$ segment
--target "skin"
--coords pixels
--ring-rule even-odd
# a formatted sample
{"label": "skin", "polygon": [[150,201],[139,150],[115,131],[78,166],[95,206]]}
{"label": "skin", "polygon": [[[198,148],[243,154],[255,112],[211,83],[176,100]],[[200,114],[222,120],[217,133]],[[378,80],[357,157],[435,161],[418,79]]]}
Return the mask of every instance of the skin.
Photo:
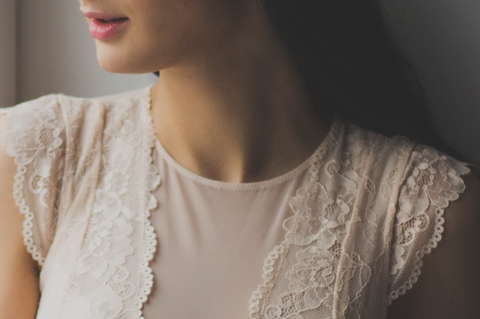
{"label": "skin", "polygon": [[150,0],[94,1],[80,0],[80,10],[109,13],[130,18],[129,26],[108,40],[96,40],[98,62],[107,71],[118,73],[145,73],[160,70],[160,81],[152,88],[152,114],[158,137],[165,149],[184,167],[194,173],[208,178],[229,182],[253,182],[272,178],[287,172],[305,161],[322,142],[331,124],[315,113],[313,103],[293,62],[272,32],[256,2],[252,0],[182,0]]}
{"label": "skin", "polygon": [[5,319],[30,319],[35,317],[36,312],[38,305],[39,294],[38,265],[33,260],[27,251],[23,242],[22,229],[23,216],[16,205],[13,195],[13,190],[14,176],[17,170],[12,158],[7,155],[1,138],[6,133],[6,128],[1,124],[3,120],[0,114],[0,221],[0,318]]}
{"label": "skin", "polygon": [[[95,40],[99,64],[108,72],[133,74],[160,71],[161,79],[152,89],[152,115],[157,135],[164,147],[179,164],[192,172],[207,178],[233,183],[252,182],[273,178],[296,167],[312,154],[327,134],[331,123],[314,111],[313,103],[294,63],[273,33],[257,3],[251,0],[80,0],[80,9],[85,12],[92,11],[129,17],[128,27],[108,40]],[[479,249],[475,246],[480,242],[480,181],[472,175],[466,176],[466,192],[445,210],[444,238],[438,248],[426,257],[420,280],[410,292],[394,301],[389,309],[388,319],[406,318],[413,319],[480,318],[480,314],[475,302],[480,299],[479,291],[480,279],[477,271],[480,267]],[[34,319],[38,303],[38,266],[27,253],[21,237],[22,218],[13,200],[13,181],[15,165],[0,142],[0,228],[0,319]],[[0,125],[0,141],[7,128]]]}

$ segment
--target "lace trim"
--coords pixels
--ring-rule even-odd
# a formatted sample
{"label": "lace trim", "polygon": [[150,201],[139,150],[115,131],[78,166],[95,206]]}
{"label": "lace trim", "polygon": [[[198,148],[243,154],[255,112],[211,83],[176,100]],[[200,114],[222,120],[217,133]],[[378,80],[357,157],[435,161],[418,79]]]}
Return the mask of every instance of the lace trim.
{"label": "lace trim", "polygon": [[27,171],[26,165],[18,165],[17,175],[15,175],[14,192],[14,196],[16,203],[16,205],[20,208],[20,212],[25,216],[25,220],[23,223],[23,229],[22,234],[24,238],[24,243],[27,247],[27,251],[31,254],[33,259],[38,262],[39,266],[43,266],[46,257],[42,255],[35,244],[33,237],[34,215],[30,208],[26,203],[23,188],[24,188],[25,174]]}
{"label": "lace trim", "polygon": [[[13,195],[17,206],[20,210],[20,213],[24,215],[25,219],[22,224],[23,228],[22,233],[25,245],[28,251],[41,268],[44,265],[46,257],[42,255],[34,241],[33,235],[34,219],[34,215],[30,208],[27,204],[24,195],[24,187],[25,175],[27,172],[27,164],[23,164],[18,161],[17,154],[13,152],[9,152],[9,155],[13,156],[17,167],[17,172],[14,178],[14,191]],[[0,110],[0,115],[7,115],[1,119],[5,125],[11,129],[6,122],[6,119],[10,116],[9,109],[5,110]],[[7,145],[5,137],[8,136],[9,130],[3,137],[3,141],[4,145]]]}
{"label": "lace trim", "polygon": [[260,309],[259,304],[263,297],[270,291],[273,286],[273,274],[274,266],[276,262],[284,253],[290,245],[290,240],[285,239],[282,243],[276,246],[268,255],[264,262],[263,271],[263,278],[265,279],[264,283],[259,285],[252,295],[249,301],[249,309],[251,318],[260,318]]}
{"label": "lace trim", "polygon": [[[284,256],[294,241],[293,237],[299,225],[300,215],[304,209],[293,209],[294,214],[288,218],[283,223],[283,228],[287,230],[284,240],[270,252],[264,262],[263,273],[264,283],[260,284],[253,293],[249,301],[249,305],[250,317],[256,319],[261,319],[260,307],[260,303],[271,290],[275,282],[273,282],[275,265],[280,258]],[[324,156],[335,141],[335,137],[342,126],[340,122],[334,120],[330,132],[313,155],[310,165],[310,172],[311,174],[310,181],[314,182],[318,180],[319,165]],[[295,201],[306,203],[310,192],[309,183],[300,188],[290,202]],[[292,223],[292,227],[286,227],[287,223]]]}
{"label": "lace trim", "polygon": [[[145,319],[142,312],[143,304],[147,301],[152,289],[154,281],[153,271],[150,265],[150,263],[154,256],[157,246],[157,238],[155,230],[150,221],[151,212],[158,204],[157,199],[150,193],[161,184],[161,178],[151,186],[146,185],[147,208],[144,223],[144,233],[146,240],[144,243],[144,253],[140,269],[140,274],[143,278],[137,300],[136,307],[139,311],[139,319]],[[157,170],[153,163],[152,152],[157,138],[153,121],[150,111],[151,111],[151,89],[153,85],[146,87],[148,92],[145,97],[142,98],[140,105],[144,112],[142,116],[146,126],[148,141],[147,146],[143,149],[143,153],[148,164],[159,175]]]}
{"label": "lace trim", "polygon": [[429,240],[427,244],[422,247],[422,249],[416,252],[415,257],[414,266],[408,279],[402,286],[393,291],[391,291],[388,297],[388,306],[396,299],[410,290],[417,281],[421,273],[421,268],[423,265],[423,257],[431,253],[432,249],[436,248],[442,237],[444,229],[443,225],[445,221],[443,217],[445,208],[449,206],[451,202],[457,200],[460,194],[465,191],[465,185],[463,179],[460,177],[471,172],[470,168],[466,167],[466,163],[458,162],[461,163],[454,171],[456,176],[461,184],[461,189],[452,188],[450,182],[448,188],[451,192],[452,197],[445,196],[445,201],[443,204],[439,205],[435,212],[435,221],[434,234]]}
{"label": "lace trim", "polygon": [[[40,252],[36,246],[33,239],[33,225],[34,215],[31,211],[29,206],[28,206],[24,197],[23,187],[24,189],[25,174],[27,171],[26,165],[22,164],[18,164],[16,160],[17,168],[17,172],[14,179],[14,193],[13,193],[16,204],[19,208],[21,213],[25,216],[25,220],[22,225],[23,225],[23,229],[22,233],[24,241],[27,251],[31,254],[33,259],[38,262],[39,266],[44,266],[45,258]],[[8,115],[7,110],[3,111],[4,110],[0,111],[0,115],[7,115],[2,120],[5,126],[7,124],[5,120]],[[4,138],[3,145],[7,145],[5,141],[5,135]]]}

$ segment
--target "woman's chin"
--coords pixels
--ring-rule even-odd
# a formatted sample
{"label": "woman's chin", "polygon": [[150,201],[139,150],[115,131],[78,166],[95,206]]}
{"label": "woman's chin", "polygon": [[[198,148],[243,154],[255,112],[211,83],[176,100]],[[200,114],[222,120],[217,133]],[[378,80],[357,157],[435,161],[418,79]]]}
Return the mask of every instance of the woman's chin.
{"label": "woman's chin", "polygon": [[127,74],[135,74],[142,73],[142,71],[135,67],[130,63],[112,57],[108,58],[109,57],[105,58],[98,58],[98,62],[101,68],[110,73]]}
{"label": "woman's chin", "polygon": [[[97,52],[97,60],[101,68],[108,72],[112,73],[127,74],[141,74],[148,73],[156,71],[156,67],[152,65],[147,65],[144,60],[140,60],[136,63],[134,58],[129,58],[130,55],[126,54],[122,54],[118,52],[112,53],[103,51],[104,52]],[[132,55],[133,57],[136,55]]]}

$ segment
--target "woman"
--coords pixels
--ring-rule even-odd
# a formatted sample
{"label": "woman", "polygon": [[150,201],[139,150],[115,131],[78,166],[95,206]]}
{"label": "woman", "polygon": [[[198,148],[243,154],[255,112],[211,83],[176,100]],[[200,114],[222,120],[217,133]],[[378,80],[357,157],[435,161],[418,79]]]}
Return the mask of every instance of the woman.
{"label": "woman", "polygon": [[114,96],[86,99],[56,94],[23,103],[5,111],[0,130],[3,141],[0,148],[0,195],[2,226],[0,234],[0,318],[290,318],[478,318],[479,253],[475,246],[479,241],[480,183],[467,164],[439,150],[446,148],[436,139],[421,108],[424,102],[411,86],[381,24],[380,12],[373,1],[228,1],[80,0],[80,7],[96,40],[98,61],[105,70],[116,73],[145,73],[160,70],[160,81],[156,85]]}

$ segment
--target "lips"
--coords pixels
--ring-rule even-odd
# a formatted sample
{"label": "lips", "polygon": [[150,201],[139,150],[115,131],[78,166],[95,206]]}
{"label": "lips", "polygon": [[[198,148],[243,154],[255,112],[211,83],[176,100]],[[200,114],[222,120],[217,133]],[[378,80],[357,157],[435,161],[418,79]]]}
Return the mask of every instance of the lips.
{"label": "lips", "polygon": [[101,40],[105,40],[120,32],[120,31],[126,27],[129,18],[119,15],[103,13],[95,12],[81,12],[86,17],[92,19],[90,22],[89,30],[92,36],[96,39]]}
{"label": "lips", "polygon": [[89,30],[92,37],[98,40],[106,40],[112,37],[127,27],[129,19],[124,19],[102,22],[98,19],[93,19],[90,23]]}
{"label": "lips", "polygon": [[97,19],[101,21],[110,22],[116,20],[128,19],[128,17],[123,16],[119,15],[103,13],[95,12],[85,12],[81,11],[84,16],[88,18]]}
{"label": "lips", "polygon": [[102,23],[118,22],[119,21],[128,20],[128,18],[115,18],[113,19],[108,19],[110,20],[104,19],[96,19]]}

